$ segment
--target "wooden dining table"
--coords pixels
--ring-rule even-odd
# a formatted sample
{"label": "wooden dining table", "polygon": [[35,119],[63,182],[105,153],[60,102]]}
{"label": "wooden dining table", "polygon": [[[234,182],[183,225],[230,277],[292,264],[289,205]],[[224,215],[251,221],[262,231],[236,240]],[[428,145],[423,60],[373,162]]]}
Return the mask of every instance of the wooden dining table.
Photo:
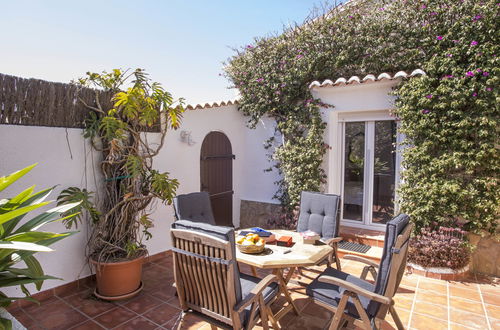
{"label": "wooden dining table", "polygon": [[[249,265],[254,276],[258,278],[256,269],[271,269],[273,274],[275,274],[282,285],[281,294],[290,297],[290,293],[288,292],[287,285],[292,277],[295,270],[299,267],[306,267],[315,265],[327,257],[334,250],[331,246],[319,242],[315,244],[304,244],[301,235],[297,232],[286,230],[269,230],[276,235],[276,240],[281,236],[291,236],[293,243],[292,247],[277,246],[276,244],[266,243],[265,249],[262,253],[256,254],[251,254],[243,253],[236,249],[236,256],[238,262]],[[298,316],[299,312],[292,298],[292,303],[279,312],[276,316],[278,320],[285,314],[292,309]],[[288,270],[285,276],[283,271]]]}

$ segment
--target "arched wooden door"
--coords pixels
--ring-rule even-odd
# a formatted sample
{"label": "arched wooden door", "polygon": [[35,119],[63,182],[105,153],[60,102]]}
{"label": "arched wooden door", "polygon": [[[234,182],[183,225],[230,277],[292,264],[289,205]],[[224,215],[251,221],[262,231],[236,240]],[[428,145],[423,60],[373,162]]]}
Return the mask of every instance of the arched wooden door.
{"label": "arched wooden door", "polygon": [[232,199],[233,195],[232,176],[232,163],[235,157],[232,151],[231,144],[225,133],[213,131],[204,138],[201,149],[200,166],[200,175],[201,191],[206,191],[210,194],[210,198],[214,216],[217,225],[229,226],[233,226],[232,215]]}

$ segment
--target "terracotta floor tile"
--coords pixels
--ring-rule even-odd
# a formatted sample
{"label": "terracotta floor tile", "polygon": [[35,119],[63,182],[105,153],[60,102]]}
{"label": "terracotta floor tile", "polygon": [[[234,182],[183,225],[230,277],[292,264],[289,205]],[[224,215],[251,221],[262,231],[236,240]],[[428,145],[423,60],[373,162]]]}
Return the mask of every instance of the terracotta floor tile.
{"label": "terracotta floor tile", "polygon": [[97,330],[106,329],[93,321],[91,320],[89,320],[76,326],[70,329],[73,330]]}
{"label": "terracotta floor tile", "polygon": [[413,297],[407,297],[397,294],[394,298],[395,302],[395,306],[408,310],[412,310],[411,309],[413,302]]}
{"label": "terracotta floor tile", "polygon": [[331,318],[326,318],[316,316],[308,315],[304,315],[304,316],[297,318],[291,323],[287,325],[287,330],[305,330],[303,329],[312,330],[322,330],[331,322]]}
{"label": "terracotta floor tile", "polygon": [[143,317],[138,317],[128,321],[127,322],[116,327],[113,329],[122,330],[150,330],[155,329],[159,326],[158,325]]}
{"label": "terracotta floor tile", "polygon": [[[396,308],[396,312],[404,326],[406,327],[409,321],[410,317],[410,312],[411,311],[407,310]],[[389,314],[386,316],[386,320],[392,323],[395,323],[392,317],[393,316]]]}
{"label": "terracotta floor tile", "polygon": [[460,310],[475,313],[481,315],[485,314],[484,313],[483,307],[480,301],[474,301],[460,298],[456,297],[450,297],[450,306],[452,310]]}
{"label": "terracotta floor tile", "polygon": [[318,317],[325,319],[331,319],[333,316],[333,312],[317,304],[313,301],[312,301],[301,311],[301,315],[315,316]]}
{"label": "terracotta floor tile", "polygon": [[432,292],[432,293],[446,295],[447,293],[447,289],[446,282],[442,281],[442,283],[439,283],[427,281],[420,281],[418,288],[420,290],[424,290]]}
{"label": "terracotta floor tile", "polygon": [[146,293],[141,293],[140,295],[134,298],[122,305],[130,309],[139,314],[141,314],[163,303],[164,302]]}
{"label": "terracotta floor tile", "polygon": [[96,316],[96,321],[108,328],[112,328],[125,322],[135,317],[136,314],[120,306],[115,308],[97,317]]}
{"label": "terracotta floor tile", "polygon": [[447,321],[448,315],[448,310],[447,305],[441,306],[443,305],[436,305],[420,301],[416,303],[413,311],[417,313],[434,317],[442,320]]}
{"label": "terracotta floor tile", "polygon": [[480,315],[459,310],[451,309],[450,312],[450,322],[456,323],[462,325],[467,326],[474,329],[488,329],[486,318],[484,315]]}
{"label": "terracotta floor tile", "polygon": [[410,328],[412,329],[427,330],[431,329],[433,330],[437,330],[441,329],[446,330],[448,329],[448,322],[440,319],[433,318],[429,316],[413,313],[411,319]]}
{"label": "terracotta floor tile", "polygon": [[170,321],[178,316],[181,312],[181,310],[169,304],[164,303],[164,304],[154,308],[142,315],[145,317],[160,325],[162,325]]}
{"label": "terracotta floor tile", "polygon": [[485,304],[485,307],[487,311],[488,315],[488,317],[493,318],[499,319],[500,321],[500,306]]}
{"label": "terracotta floor tile", "polygon": [[474,328],[470,328],[470,327],[455,323],[450,323],[450,330],[469,330]]}
{"label": "terracotta floor tile", "polygon": [[484,293],[482,295],[485,303],[493,305],[500,306],[500,294],[496,294]]}
{"label": "terracotta floor tile", "polygon": [[108,311],[116,307],[114,303],[104,301],[97,298],[92,295],[87,291],[75,295],[63,298],[64,302],[65,301],[85,314],[91,318]]}
{"label": "terracotta floor tile", "polygon": [[37,325],[39,322],[30,317],[23,309],[17,309],[8,311],[22,324],[27,328],[31,328]]}
{"label": "terracotta floor tile", "polygon": [[450,296],[458,297],[473,300],[480,300],[480,296],[479,291],[477,288],[471,289],[473,290],[461,288],[461,287],[450,286],[449,290]]}
{"label": "terracotta floor tile", "polygon": [[491,328],[491,329],[496,330],[500,329],[500,319],[490,318],[489,317],[489,321]]}
{"label": "terracotta floor tile", "polygon": [[[197,330],[201,327],[207,325],[207,322],[204,321],[197,317],[192,314],[189,314],[185,315],[184,320],[180,329],[185,330]],[[171,320],[165,324],[164,323],[163,328],[168,329],[177,329],[177,327],[180,323],[180,317],[176,317]]]}
{"label": "terracotta floor tile", "polygon": [[417,291],[416,300],[435,304],[440,305],[447,305],[448,301],[447,296],[445,295],[434,294],[428,291],[419,291],[421,290]]}

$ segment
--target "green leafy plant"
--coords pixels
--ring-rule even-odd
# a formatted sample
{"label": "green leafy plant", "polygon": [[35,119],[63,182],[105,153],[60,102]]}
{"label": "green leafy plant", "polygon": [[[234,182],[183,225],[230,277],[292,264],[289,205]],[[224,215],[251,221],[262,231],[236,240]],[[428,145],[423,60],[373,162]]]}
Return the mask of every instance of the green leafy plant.
{"label": "green leafy plant", "polygon": [[411,214],[417,231],[435,221],[445,225],[456,220],[465,223],[465,229],[475,231],[484,229],[494,232],[499,219],[500,193],[499,110],[499,65],[500,43],[498,31],[499,6],[496,1],[454,0],[376,0],[372,1],[351,1],[341,6],[335,5],[301,25],[286,28],[282,34],[256,39],[254,43],[238,50],[225,67],[225,73],[240,94],[239,108],[249,119],[250,126],[255,125],[262,116],[269,116],[276,121],[277,136],[267,142],[273,164],[281,175],[276,196],[290,213],[298,203],[300,190],[319,190],[326,176],[321,167],[325,149],[323,141],[324,124],[320,116],[320,107],[327,107],[313,97],[307,86],[313,81],[404,70],[410,72],[418,67],[427,73],[426,77],[403,80],[394,92],[397,98],[395,119],[400,121],[400,131],[407,138],[403,143],[403,183],[398,194],[401,211]]}
{"label": "green leafy plant", "polygon": [[[149,216],[149,205],[157,198],[166,203],[171,204],[179,183],[166,172],[161,172],[153,168],[153,159],[163,146],[167,129],[178,129],[184,111],[182,98],[176,101],[159,83],[151,81],[143,70],[125,71],[116,69],[111,72],[95,73],[87,73],[86,77],[75,82],[78,87],[91,87],[105,92],[100,94],[96,93],[96,106],[84,104],[91,110],[85,124],[84,137],[90,140],[94,148],[102,153],[100,167],[104,183],[97,186],[103,188],[102,200],[95,200],[93,194],[85,189],[73,187],[63,190],[57,201],[63,203],[76,200],[83,201],[71,211],[86,211],[92,223],[88,249],[88,256],[99,262],[107,262],[135,258],[146,253],[142,240],[152,238],[149,229],[153,227],[153,223]],[[69,229],[83,220],[83,215],[65,222]],[[111,104],[111,108],[105,108],[103,104]],[[156,143],[149,143],[148,134],[150,139]],[[146,133],[153,129],[154,133]]]}
{"label": "green leafy plant", "polygon": [[[49,246],[74,233],[75,232],[58,233],[38,231],[40,227],[51,222],[71,219],[75,214],[67,212],[76,207],[79,203],[71,203],[60,205],[21,223],[26,215],[51,203],[50,201],[45,201],[54,188],[51,188],[36,192],[34,185],[22,191],[14,197],[0,199],[0,288],[19,287],[25,296],[21,297],[11,297],[0,291],[0,307],[8,307],[14,300],[23,299],[36,302],[25,285],[34,284],[36,289],[40,290],[45,280],[58,278],[44,274],[42,267],[33,254],[39,252],[48,252],[53,251]],[[0,192],[21,178],[33,168],[35,164],[6,176],[0,177]],[[0,325],[7,329],[12,327],[11,320],[0,319]],[[25,267],[15,267],[20,261],[24,263]]]}

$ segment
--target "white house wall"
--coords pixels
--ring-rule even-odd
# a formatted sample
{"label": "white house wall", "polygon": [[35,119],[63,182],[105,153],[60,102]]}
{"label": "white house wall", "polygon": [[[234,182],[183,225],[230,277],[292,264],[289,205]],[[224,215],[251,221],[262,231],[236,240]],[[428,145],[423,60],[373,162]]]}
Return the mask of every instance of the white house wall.
{"label": "white house wall", "polygon": [[[180,129],[168,131],[164,146],[154,162],[154,167],[161,171],[167,171],[180,182],[178,194],[200,191],[200,150],[204,138],[210,131],[221,131],[227,135],[231,143],[236,158],[233,162],[233,219],[235,226],[239,226],[240,200],[244,199],[271,202],[275,189],[276,174],[263,172],[269,165],[263,143],[274,131],[271,120],[264,119],[254,131],[246,127],[244,116],[238,111],[235,105],[206,109],[186,110]],[[6,175],[34,163],[40,163],[37,167],[17,183],[1,193],[1,197],[12,196],[31,185],[36,184],[38,189],[46,188],[58,184],[52,196],[54,200],[61,190],[70,186],[85,187],[85,151],[87,155],[87,188],[95,191],[89,144],[83,140],[81,129],[70,129],[47,127],[0,125],[0,175]],[[89,275],[91,270],[86,266],[84,254],[87,232],[85,226],[79,226],[81,232],[56,244],[54,252],[37,254],[46,273],[65,279],[61,281],[46,281],[42,289],[48,289]],[[152,217],[154,219],[153,238],[146,242],[149,253],[154,254],[171,248],[169,228],[174,219],[172,207],[157,202]],[[66,230],[59,221],[45,226],[43,230],[61,232]],[[189,131],[195,144],[190,146],[179,138],[182,130]],[[158,137],[158,133],[148,133],[148,139],[153,143]],[[99,154],[95,152],[93,160],[98,161]],[[14,294],[14,289],[4,291]],[[94,170],[99,173],[97,165]]]}

